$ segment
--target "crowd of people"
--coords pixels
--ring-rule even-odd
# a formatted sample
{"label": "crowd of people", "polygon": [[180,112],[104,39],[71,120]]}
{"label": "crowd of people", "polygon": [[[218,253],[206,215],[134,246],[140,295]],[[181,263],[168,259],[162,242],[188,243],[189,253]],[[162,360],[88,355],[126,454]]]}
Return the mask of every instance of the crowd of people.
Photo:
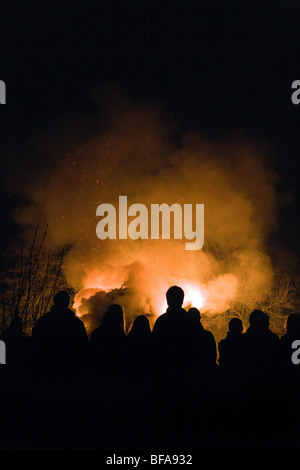
{"label": "crowd of people", "polygon": [[[7,396],[8,410],[34,410],[39,418],[41,410],[52,409],[56,424],[69,411],[69,424],[92,413],[94,420],[93,430],[106,423],[103,439],[109,435],[112,440],[111,444],[117,440],[119,423],[127,440],[134,430],[135,443],[140,442],[141,436],[159,437],[174,435],[174,431],[185,426],[184,437],[179,432],[181,445],[188,436],[188,443],[194,442],[200,431],[194,435],[187,427],[187,421],[194,418],[205,424],[205,436],[216,436],[214,420],[217,416],[229,421],[238,429],[244,423],[253,423],[258,415],[273,422],[275,416],[278,421],[281,411],[277,402],[282,399],[290,401],[285,408],[286,416],[297,416],[295,412],[299,388],[298,367],[291,361],[293,340],[300,339],[300,314],[294,313],[287,318],[286,333],[280,338],[269,329],[269,316],[261,310],[254,310],[249,316],[249,326],[245,332],[243,322],[238,317],[229,320],[227,336],[217,344],[213,334],[202,326],[200,311],[195,308],[183,309],[184,293],[179,286],[171,286],[166,293],[168,308],[156,321],[152,330],[146,314],[136,317],[128,334],[124,331],[124,314],[122,306],[114,303],[109,306],[100,324],[88,338],[83,322],[69,308],[70,298],[67,292],[61,291],[56,294],[52,308],[35,323],[30,339],[24,334],[22,322],[18,316],[14,317],[9,328],[0,336],[6,345],[7,359],[5,369],[1,367],[2,391]],[[49,416],[42,420],[43,424],[54,421]],[[272,408],[273,414],[266,411],[268,407]],[[68,427],[68,435],[75,437]],[[222,442],[228,437],[222,434]]]}

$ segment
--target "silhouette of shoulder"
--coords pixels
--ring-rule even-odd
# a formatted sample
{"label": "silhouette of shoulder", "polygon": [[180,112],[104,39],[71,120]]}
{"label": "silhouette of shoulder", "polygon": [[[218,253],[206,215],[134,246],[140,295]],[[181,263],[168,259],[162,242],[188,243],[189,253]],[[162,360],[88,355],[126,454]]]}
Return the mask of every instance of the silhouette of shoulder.
{"label": "silhouette of shoulder", "polygon": [[61,329],[62,328],[68,326],[72,328],[82,332],[86,335],[86,331],[83,322],[77,317],[73,311],[67,308],[61,311],[57,311],[54,307],[51,310],[38,319],[33,330],[33,334],[42,330],[50,332],[52,327],[56,329],[59,325]]}

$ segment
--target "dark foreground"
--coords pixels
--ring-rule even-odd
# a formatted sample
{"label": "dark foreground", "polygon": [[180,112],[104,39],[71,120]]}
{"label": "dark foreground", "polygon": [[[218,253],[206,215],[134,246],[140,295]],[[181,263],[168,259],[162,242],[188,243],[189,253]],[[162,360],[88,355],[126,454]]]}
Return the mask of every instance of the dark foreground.
{"label": "dark foreground", "polygon": [[217,370],[213,376],[203,377],[194,384],[178,379],[177,383],[167,384],[146,376],[132,381],[129,374],[108,374],[105,379],[87,369],[79,376],[72,377],[67,373],[58,377],[26,376],[10,374],[6,366],[1,366],[1,428],[0,443],[1,449],[98,449],[114,451],[128,449],[157,450],[187,450],[284,449],[300,449],[299,387],[297,378],[279,376],[259,381],[246,380],[232,383]]}

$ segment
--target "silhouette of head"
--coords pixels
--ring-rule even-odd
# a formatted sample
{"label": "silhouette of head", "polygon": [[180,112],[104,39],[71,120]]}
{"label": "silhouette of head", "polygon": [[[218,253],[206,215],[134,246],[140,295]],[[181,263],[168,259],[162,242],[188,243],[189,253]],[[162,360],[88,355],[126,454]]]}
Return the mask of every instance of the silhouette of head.
{"label": "silhouette of head", "polygon": [[184,292],[180,287],[176,286],[171,286],[166,293],[167,303],[169,307],[174,308],[181,308],[181,307],[183,303],[184,296]]}
{"label": "silhouette of head", "polygon": [[118,328],[124,329],[124,318],[123,309],[121,305],[117,304],[112,304],[107,308],[102,324],[111,329],[120,329]]}
{"label": "silhouette of head", "polygon": [[256,309],[250,314],[249,318],[249,322],[250,326],[258,330],[264,330],[268,329],[269,325],[269,316],[264,312],[260,310]]}
{"label": "silhouette of head", "polygon": [[238,318],[233,318],[229,321],[228,325],[228,329],[230,333],[241,333],[243,330],[243,325],[242,321]]}
{"label": "silhouette of head", "polygon": [[130,333],[136,335],[147,335],[152,332],[151,331],[148,318],[144,315],[138,315],[140,316],[136,317],[132,325],[132,327]]}
{"label": "silhouette of head", "polygon": [[287,333],[292,335],[295,337],[300,337],[300,314],[298,313],[292,313],[287,317],[286,326],[286,331]]}
{"label": "silhouette of head", "polygon": [[69,294],[65,291],[60,291],[55,295],[54,299],[54,303],[56,307],[61,308],[66,308],[68,307],[70,302],[70,298]]}
{"label": "silhouette of head", "polygon": [[200,321],[201,317],[200,311],[197,308],[193,307],[188,310],[188,313],[194,320],[199,321]]}

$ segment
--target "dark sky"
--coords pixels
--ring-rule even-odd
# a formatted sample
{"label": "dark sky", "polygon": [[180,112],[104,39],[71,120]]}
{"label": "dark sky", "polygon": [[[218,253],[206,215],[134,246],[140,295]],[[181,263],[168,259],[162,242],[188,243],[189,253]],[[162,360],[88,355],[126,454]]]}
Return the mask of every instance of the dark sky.
{"label": "dark sky", "polygon": [[[0,78],[7,83],[7,104],[0,107],[2,149],[27,139],[42,129],[46,129],[56,121],[81,116],[97,120],[99,111],[93,98],[94,90],[110,84],[117,85],[130,100],[155,101],[173,117],[183,131],[194,129],[212,137],[225,137],[237,133],[242,133],[252,139],[266,143],[271,148],[274,168],[280,175],[280,189],[293,195],[293,203],[281,213],[281,235],[284,242],[298,246],[299,157],[300,143],[299,135],[300,107],[291,103],[291,83],[300,78],[300,2],[287,0],[270,2],[129,0],[90,1],[4,1],[0,7]],[[10,199],[2,188],[1,209],[7,215],[11,206]]]}

